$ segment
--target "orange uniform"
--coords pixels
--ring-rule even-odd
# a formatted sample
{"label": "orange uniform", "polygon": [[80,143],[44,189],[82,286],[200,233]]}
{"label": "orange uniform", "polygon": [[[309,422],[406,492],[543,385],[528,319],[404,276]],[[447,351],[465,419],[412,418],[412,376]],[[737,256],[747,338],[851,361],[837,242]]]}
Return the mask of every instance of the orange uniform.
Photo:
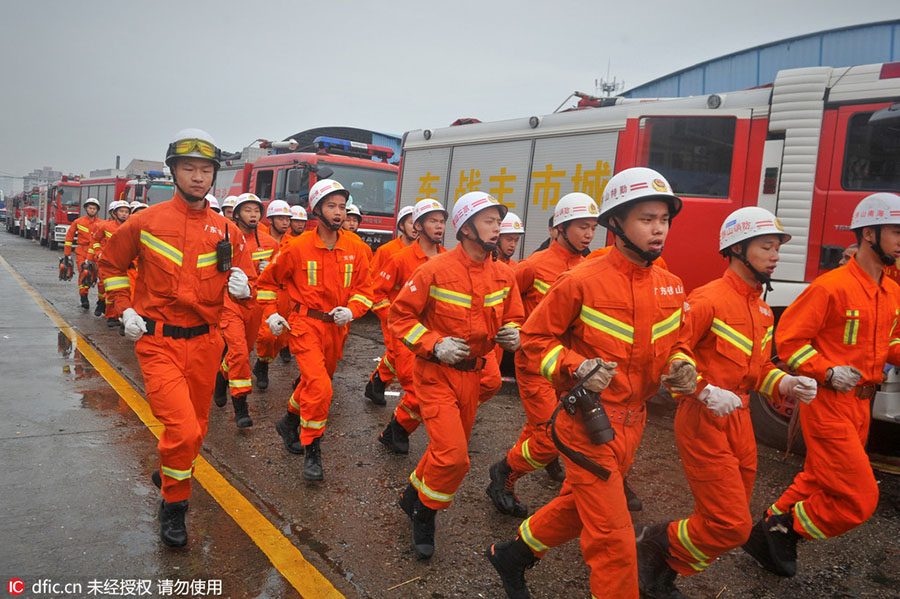
{"label": "orange uniform", "polygon": [[[521,326],[523,315],[521,301],[512,271],[503,264],[490,260],[475,263],[460,245],[454,249],[432,259],[417,269],[393,302],[389,319],[390,330],[417,355],[413,366],[414,386],[430,442],[410,479],[424,505],[432,509],[448,509],[469,465],[467,446],[477,407],[484,357],[494,349],[494,337],[502,326]],[[447,336],[463,338],[471,350],[469,362],[453,366],[434,362],[433,350],[435,343]]]}
{"label": "orange uniform", "polygon": [[79,278],[79,294],[83,296],[88,295],[90,286],[86,284],[85,275],[81,270],[82,264],[91,257],[89,252],[94,243],[93,238],[95,233],[103,221],[96,217],[85,215],[74,220],[68,230],[64,245],[64,256],[71,256],[74,247],[75,257],[75,268]]}
{"label": "orange uniform", "polygon": [[[288,346],[290,336],[287,330],[277,337],[272,334],[268,324],[261,320],[256,341],[256,349],[259,360],[270,364],[284,347]],[[271,299],[277,299],[277,312],[283,315],[289,314],[291,308],[289,294],[282,288],[278,294],[261,290],[258,294],[258,299],[266,298]],[[294,240],[300,236],[294,236],[288,231],[282,237],[271,257],[266,261],[271,262]]]}
{"label": "orange uniform", "polygon": [[[113,234],[119,227],[121,223],[114,218],[106,221],[101,221],[99,225],[93,234],[91,247],[88,251],[89,259],[98,262],[102,254],[104,247]],[[105,290],[102,279],[97,282],[98,288],[98,299],[105,302]],[[115,311],[111,303],[106,305],[104,317],[109,318],[115,318]]]}
{"label": "orange uniform", "polygon": [[259,285],[262,292],[270,292],[258,298],[264,310],[264,319],[276,312],[278,295],[283,285],[294,305],[289,315],[283,315],[289,321],[291,353],[296,356],[302,379],[290,398],[288,411],[299,416],[301,425],[301,442],[305,447],[324,433],[333,392],[331,379],[336,369],[348,332],[348,326],[339,327],[322,315],[341,305],[350,309],[354,318],[359,318],[372,307],[368,259],[357,243],[344,231],[337,231],[338,238],[332,250],[328,248],[316,231],[309,231],[294,239],[261,274]]}
{"label": "orange uniform", "polygon": [[560,410],[557,421],[558,434],[564,443],[612,472],[606,482],[565,457],[567,476],[559,496],[520,524],[519,537],[538,555],[580,534],[583,557],[591,570],[590,584],[593,595],[630,599],[638,599],[636,548],[634,532],[623,489],[623,478],[632,462],[643,431],[646,399],[656,391],[668,362],[676,357],[691,360],[689,354],[676,351],[684,300],[681,279],[657,266],[644,267],[633,264],[617,249],[601,258],[587,261],[562,275],[530,316],[522,330],[522,348],[533,370],[541,372],[559,391],[575,386],[574,371],[588,358],[598,357],[618,363],[618,372],[601,396],[616,435],[612,442],[593,446],[578,412],[574,417]]}
{"label": "orange uniform", "polygon": [[[252,390],[251,368],[249,355],[256,343],[256,339],[262,322],[262,307],[255,301],[238,301],[226,297],[221,323],[222,332],[227,346],[226,354],[222,361],[221,369],[228,382],[229,389],[233,397],[248,396]],[[245,250],[250,252],[253,268],[253,274],[259,276],[261,261],[270,262],[277,246],[275,240],[265,232],[255,231],[243,237]]]}
{"label": "orange uniform", "polygon": [[[536,370],[529,370],[528,361],[523,352],[518,352],[515,357],[516,380],[527,420],[517,441],[507,454],[507,462],[514,472],[525,473],[544,467],[558,456],[559,452],[547,434],[546,428],[540,425],[550,419],[558,401],[557,394],[552,385]],[[550,288],[560,275],[583,261],[583,256],[567,250],[562,244],[553,242],[547,249],[537,252],[518,264],[515,273],[517,284],[521,294],[526,317],[530,315],[543,299]]]}
{"label": "orange uniform", "polygon": [[[793,513],[794,530],[806,539],[820,539],[838,536],[866,521],[876,509],[879,492],[865,449],[870,420],[871,400],[876,385],[882,382],[885,363],[900,364],[900,301],[898,284],[886,276],[877,284],[853,258],[845,265],[820,276],[785,310],[776,333],[777,350],[789,367],[798,373],[816,379],[819,385],[817,396],[810,404],[800,404],[799,415],[807,450],[803,471],[796,476],[792,484],[769,509],[769,514]],[[855,390],[845,393],[826,387],[825,380],[828,367],[851,365],[863,374]]]}
{"label": "orange uniform", "polygon": [[[591,252],[587,255],[587,259],[593,259],[601,257],[609,253],[614,246],[615,245],[610,245],[597,249]],[[666,270],[669,270],[667,265],[664,259],[660,255],[653,263],[658,266]]]}
{"label": "orange uniform", "polygon": [[[143,374],[148,402],[154,415],[165,427],[158,444],[163,497],[168,504],[190,497],[190,481],[194,463],[205,437],[216,372],[224,344],[218,329],[230,273],[217,271],[216,246],[228,230],[233,249],[232,264],[244,270],[250,280],[251,294],[255,286],[255,275],[249,253],[243,248],[243,237],[236,227],[219,214],[207,209],[192,210],[178,193],[172,200],[152,206],[130,217],[109,240],[100,261],[100,276],[104,281],[108,298],[119,316],[130,306],[147,321],[147,332],[134,345]],[[132,302],[129,269],[136,257],[138,270]]]}
{"label": "orange uniform", "polygon": [[[393,343],[391,343],[391,335],[387,325],[387,316],[390,303],[399,291],[398,285],[395,292],[393,285],[387,292],[388,297],[377,300],[373,297],[373,303],[372,312],[378,316],[382,329],[385,347],[385,351],[376,369],[379,377],[383,383],[387,384],[396,376],[395,365],[396,359],[393,352]],[[408,247],[400,236],[380,246],[375,252],[370,267],[373,278],[373,289],[379,285],[378,276],[394,255]]]}
{"label": "orange uniform", "polygon": [[[377,313],[382,320],[383,327],[387,327],[389,309],[405,283],[410,280],[413,273],[419,266],[428,262],[429,258],[422,250],[419,242],[415,242],[392,256],[373,280],[373,311],[376,306],[382,306]],[[391,363],[398,380],[405,392],[401,400],[395,408],[394,417],[409,434],[415,431],[421,422],[419,403],[415,392],[413,376],[414,355],[409,348],[393,335],[388,327],[385,338],[386,348],[394,358]],[[442,246],[438,246],[439,255],[448,251]]]}
{"label": "orange uniform", "polygon": [[[702,571],[720,555],[746,542],[753,524],[749,506],[756,470],[756,446],[746,394],[755,390],[768,399],[780,402],[779,383],[786,374],[772,363],[773,313],[761,298],[761,287],[749,285],[729,267],[723,277],[693,291],[689,297],[680,342],[692,350],[699,376],[697,392],[692,396],[678,395],[679,405],[675,421],[675,436],[685,473],[695,499],[695,512],[687,518],[669,523],[668,532],[670,552],[669,565],[677,572],[686,576]],[[744,407],[720,418],[695,397],[708,383],[744,397]]]}

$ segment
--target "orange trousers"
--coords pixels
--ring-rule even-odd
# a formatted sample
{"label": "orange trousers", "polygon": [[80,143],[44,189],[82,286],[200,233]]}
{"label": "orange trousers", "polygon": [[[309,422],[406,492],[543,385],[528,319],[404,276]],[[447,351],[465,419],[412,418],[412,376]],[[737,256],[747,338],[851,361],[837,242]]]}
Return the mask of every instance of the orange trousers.
{"label": "orange trousers", "polygon": [[[385,351],[380,360],[378,365],[375,370],[378,374],[380,379],[387,385],[397,376],[395,364],[396,360],[394,351],[394,347],[398,342],[401,346],[403,344],[394,338],[388,327],[386,318],[381,318],[379,312],[379,317],[381,325],[385,347]],[[387,310],[382,310],[382,312],[387,312]]]}
{"label": "orange trousers", "polygon": [[[286,329],[277,337],[273,335],[267,323],[261,317],[256,342],[257,359],[270,364],[278,355],[282,349],[289,346],[289,333]],[[278,313],[284,316],[288,316],[290,312],[290,302],[286,292],[279,293],[278,309]]]}
{"label": "orange trousers", "polygon": [[519,536],[539,558],[550,549],[579,536],[583,558],[590,569],[590,588],[594,597],[614,597],[618,599],[638,599],[637,562],[634,530],[624,494],[623,479],[631,465],[643,431],[644,418],[640,417],[628,426],[613,422],[616,433],[615,440],[603,445],[591,445],[579,415],[573,417],[561,410],[557,420],[558,434],[565,443],[611,471],[609,480],[604,481],[572,462],[563,455],[567,476],[559,495],[519,525]]}
{"label": "orange trousers", "polygon": [[750,501],[756,473],[757,457],[756,446],[749,409],[740,409],[724,417],[717,417],[704,405],[694,399],[685,399],[679,404],[675,420],[675,437],[684,470],[695,500],[694,513],[687,518],[669,523],[668,531],[670,551],[669,565],[676,571],[685,576],[701,572],[720,555],[743,544],[749,536],[753,521],[750,511]]}
{"label": "orange trousers", "polygon": [[769,515],[793,511],[794,530],[806,539],[821,539],[839,536],[868,520],[877,508],[879,490],[865,448],[870,422],[870,400],[859,400],[852,392],[844,394],[821,386],[813,403],[800,405],[799,417],[807,450],[803,470],[795,478],[792,484],[769,509]]}
{"label": "orange trousers", "polygon": [[429,439],[429,443],[424,454],[410,477],[410,481],[417,490],[420,498],[425,505],[433,509],[449,509],[457,490],[469,468],[468,444],[478,405],[480,382],[482,375],[481,371],[459,371],[447,365],[434,363],[417,357],[413,369],[416,390],[419,400],[421,413]]}
{"label": "orange trousers", "polygon": [[[406,379],[412,372],[410,367],[415,359],[415,355],[399,340],[395,340],[396,347],[395,354],[397,361],[396,371],[398,379],[403,386],[405,393],[395,409],[394,416],[404,429],[410,434],[416,430],[422,421],[419,403],[412,380]],[[484,356],[485,360],[484,368],[480,372],[481,376],[479,386],[478,407],[495,395],[502,385],[502,379],[495,351],[491,351]],[[404,380],[409,380],[409,386],[404,384]]]}
{"label": "orange trousers", "polygon": [[75,273],[78,278],[79,290],[79,295],[83,296],[88,295],[91,286],[86,284],[87,272],[81,269],[82,264],[91,258],[86,249],[81,251],[80,246],[74,250],[75,258]]}
{"label": "orange trousers", "polygon": [[135,344],[135,350],[143,375],[147,400],[153,414],[165,427],[158,441],[163,497],[167,503],[188,499],[191,494],[191,478],[194,465],[206,434],[211,400],[215,384],[216,368],[224,347],[222,336],[216,327],[212,327],[208,334],[188,339],[174,339],[161,336],[162,323],[158,323],[156,336],[144,335]]}
{"label": "orange trousers", "polygon": [[249,307],[227,302],[222,312],[221,322],[222,333],[227,345],[227,351],[221,365],[221,369],[228,382],[229,389],[232,396],[248,396],[252,391],[252,385],[250,361],[250,352],[254,347],[262,318],[262,308],[254,302]]}
{"label": "orange trousers", "polygon": [[524,473],[543,468],[557,457],[559,453],[548,434],[546,426],[539,426],[549,421],[558,402],[554,387],[541,374],[535,374],[524,367],[524,354],[516,353],[516,376],[519,392],[527,419],[518,439],[507,455],[507,462],[514,471]]}
{"label": "orange trousers", "polygon": [[290,396],[288,410],[300,417],[301,423],[300,436],[301,444],[308,445],[315,439],[323,435],[326,425],[333,394],[332,379],[342,352],[348,332],[348,327],[338,327],[332,323],[327,323],[291,312],[290,323],[290,348],[297,361],[301,376],[300,383]]}

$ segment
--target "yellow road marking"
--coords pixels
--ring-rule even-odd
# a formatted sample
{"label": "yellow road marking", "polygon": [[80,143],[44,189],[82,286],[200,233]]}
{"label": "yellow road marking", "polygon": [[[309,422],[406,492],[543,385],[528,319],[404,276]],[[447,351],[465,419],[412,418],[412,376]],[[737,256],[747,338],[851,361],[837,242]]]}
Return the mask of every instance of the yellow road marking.
{"label": "yellow road marking", "polygon": [[[197,460],[193,478],[199,482],[265,554],[273,565],[297,591],[303,599],[344,599],[343,595],[314,567],[307,561],[296,547],[210,464],[200,455]],[[161,435],[162,425],[153,415],[148,404],[141,394],[120,374],[71,326],[54,309],[1,255],[0,262],[47,315],[57,328],[65,334],[82,354],[130,407],[157,438]]]}

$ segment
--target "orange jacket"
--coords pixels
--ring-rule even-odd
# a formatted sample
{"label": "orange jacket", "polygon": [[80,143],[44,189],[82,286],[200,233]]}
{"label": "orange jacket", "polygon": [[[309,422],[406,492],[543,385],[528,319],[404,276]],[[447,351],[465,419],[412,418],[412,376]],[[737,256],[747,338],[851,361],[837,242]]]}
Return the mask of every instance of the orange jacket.
{"label": "orange jacket", "polygon": [[260,267],[260,262],[265,261],[270,263],[273,261],[279,245],[269,234],[260,230],[257,230],[245,236],[245,247],[249,248],[254,266],[258,275],[261,272]]}
{"label": "orange jacket", "polygon": [[76,219],[70,226],[67,233],[64,246],[64,255],[71,255],[73,250],[73,245],[77,245],[79,250],[87,254],[93,242],[93,235],[103,221],[96,217],[91,217],[86,215]]}
{"label": "orange jacket", "polygon": [[398,237],[380,246],[375,250],[374,255],[370,264],[370,268],[372,276],[376,276],[380,273],[382,269],[392,256],[409,246],[405,245],[400,237]]}
{"label": "orange jacket", "polygon": [[418,355],[424,358],[430,358],[436,342],[448,335],[464,339],[471,349],[471,358],[483,356],[495,347],[494,337],[502,326],[521,326],[524,316],[520,297],[512,270],[505,265],[489,258],[482,262],[474,262],[459,244],[453,249],[429,260],[415,271],[394,300],[388,318],[389,327],[393,334]]}
{"label": "orange jacket", "polygon": [[761,288],[752,287],[729,268],[722,277],[694,290],[688,298],[684,324],[682,328],[680,342],[691,348],[700,377],[697,393],[709,383],[742,396],[750,391],[758,391],[763,395],[779,403],[782,399],[777,385],[786,374],[771,362],[774,317],[771,309],[761,298]]}
{"label": "orange jacket", "polygon": [[[218,272],[216,259],[216,244],[225,238],[226,227],[233,250],[232,266],[241,268],[250,280],[251,294],[255,295],[256,272],[249,253],[244,246],[243,236],[234,224],[212,210],[191,210],[177,192],[173,199],[150,207],[130,217],[108,241],[99,264],[100,276],[106,288],[107,302],[112,301],[118,314],[131,307],[142,316],[176,326],[187,327],[219,323],[230,272]],[[138,274],[135,284],[133,307],[128,271],[136,257]]]}
{"label": "orange jacket", "polygon": [[828,367],[851,365],[862,373],[861,385],[881,384],[885,362],[900,364],[900,329],[897,322],[900,317],[900,286],[890,278],[883,276],[880,284],[876,283],[853,258],[846,265],[828,272],[817,278],[784,312],[776,332],[776,342],[779,355],[790,369],[824,384]]}
{"label": "orange jacket", "polygon": [[[609,245],[604,247],[596,249],[590,253],[587,257],[587,259],[593,259],[601,257],[609,253],[614,246],[615,245]],[[654,261],[654,265],[656,265],[666,270],[669,270],[667,265],[664,259],[661,256]]]}
{"label": "orange jacket", "polygon": [[539,372],[560,390],[569,389],[577,382],[573,372],[587,359],[597,357],[618,363],[618,372],[602,395],[605,404],[620,404],[626,409],[640,408],[657,390],[667,363],[677,357],[693,362],[689,349],[676,346],[683,317],[684,295],[682,281],[675,275],[655,265],[641,267],[631,262],[617,249],[600,258],[586,261],[560,276],[545,298],[530,315],[522,330],[522,349],[532,371]]}
{"label": "orange jacket", "polygon": [[[429,258],[423,251],[417,240],[411,245],[402,249],[391,257],[373,279],[373,311],[381,318],[386,318],[388,309],[399,293],[401,288],[410,278],[418,266],[427,262]],[[447,251],[443,246],[438,246],[438,254],[444,253]]]}
{"label": "orange jacket", "polygon": [[259,302],[264,306],[264,319],[277,311],[278,294],[283,284],[292,302],[302,310],[309,308],[327,313],[337,306],[348,307],[352,312],[354,318],[359,318],[372,307],[368,259],[358,244],[343,230],[337,231],[338,239],[333,249],[328,250],[317,231],[306,232],[292,240],[263,272],[259,280]]}
{"label": "orange jacket", "polygon": [[517,261],[511,258],[505,259],[501,257],[498,257],[498,261],[499,261],[513,269],[515,269],[518,263]]}
{"label": "orange jacket", "polygon": [[514,270],[518,286],[521,294],[526,316],[530,315],[538,304],[545,296],[547,292],[560,275],[580,263],[585,259],[581,254],[572,253],[559,243],[552,242],[547,249],[536,252],[518,264]]}
{"label": "orange jacket", "polygon": [[357,233],[349,231],[345,231],[348,235],[354,242],[358,244],[363,248],[363,252],[365,253],[371,269],[371,264],[374,258],[373,252],[371,248]]}
{"label": "orange jacket", "polygon": [[113,218],[105,221],[101,221],[94,233],[92,237],[92,245],[87,252],[91,260],[98,261],[107,242],[120,225],[119,221]]}

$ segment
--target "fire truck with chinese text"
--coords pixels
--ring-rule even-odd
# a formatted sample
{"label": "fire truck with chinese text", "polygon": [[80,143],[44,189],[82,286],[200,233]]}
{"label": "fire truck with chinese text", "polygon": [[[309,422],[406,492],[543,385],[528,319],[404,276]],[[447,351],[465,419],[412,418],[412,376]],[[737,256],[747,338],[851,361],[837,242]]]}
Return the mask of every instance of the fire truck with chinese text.
{"label": "fire truck with chinese text", "polygon": [[[220,201],[227,196],[251,192],[260,197],[266,206],[271,200],[282,199],[293,205],[307,207],[309,190],[320,178],[333,178],[340,182],[350,193],[354,202],[364,215],[358,234],[374,249],[392,238],[395,231],[395,214],[398,166],[388,163],[394,152],[391,148],[321,136],[313,140],[314,151],[297,151],[296,141],[270,142],[263,140],[261,147],[248,147],[231,159],[226,157],[217,175],[214,194]],[[308,228],[315,227],[311,216]]]}
{"label": "fire truck with chinese text", "polygon": [[146,174],[130,180],[126,183],[124,199],[129,202],[137,201],[145,203],[149,205],[154,205],[172,199],[175,192],[174,184],[171,178],[162,171],[148,171]]}
{"label": "fire truck with chinese text", "polygon": [[42,245],[47,246],[54,251],[64,241],[70,225],[79,216],[79,181],[77,177],[62,176],[62,180],[52,183],[39,186],[38,224],[37,237]]}
{"label": "fire truck with chinese text", "polygon": [[[648,166],[664,174],[685,204],[674,224],[663,255],[671,270],[683,279],[688,291],[720,276],[726,265],[717,253],[719,228],[725,216],[740,207],[759,205],[772,211],[794,239],[783,247],[767,302],[780,314],[818,274],[836,266],[842,249],[856,241],[848,226],[852,209],[865,196],[877,191],[900,192],[900,62],[839,68],[815,67],[779,71],[772,85],[748,90],[692,97],[650,100],[617,97],[601,99],[598,107],[501,121],[411,131],[404,134],[398,208],[430,196],[449,206],[464,193],[474,190],[488,191],[525,221],[526,231],[519,257],[530,255],[547,236],[547,223],[560,196],[576,190],[598,199],[612,174],[632,166]],[[758,396],[753,403],[757,432],[763,441],[783,443],[786,421],[794,406],[765,404]],[[879,393],[873,405],[873,418],[900,422],[900,393]],[[455,230],[446,234],[448,245],[455,244]],[[606,244],[607,235],[598,235],[594,246]]]}
{"label": "fire truck with chinese text", "polygon": [[108,206],[113,201],[126,199],[127,184],[130,178],[116,175],[108,175],[84,179],[80,180],[80,191],[79,214],[84,215],[83,202],[92,197],[98,200],[100,207],[98,214],[101,219],[106,219],[108,215]]}

